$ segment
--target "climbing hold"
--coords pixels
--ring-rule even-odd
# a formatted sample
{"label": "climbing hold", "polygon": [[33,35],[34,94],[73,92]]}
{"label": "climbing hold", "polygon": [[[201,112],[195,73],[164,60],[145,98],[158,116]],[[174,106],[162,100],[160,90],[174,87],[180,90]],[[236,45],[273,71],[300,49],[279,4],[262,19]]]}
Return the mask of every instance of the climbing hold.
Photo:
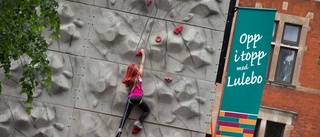
{"label": "climbing hold", "polygon": [[61,123],[54,123],[54,127],[59,130],[62,131],[64,129],[65,125]]}
{"label": "climbing hold", "polygon": [[136,52],[136,56],[141,56],[142,54],[140,51],[140,50]]}
{"label": "climbing hold", "polygon": [[152,1],[153,0],[148,0],[147,5],[147,6],[151,5]]}
{"label": "climbing hold", "polygon": [[162,41],[162,38],[159,36],[156,37],[156,42],[159,43]]}
{"label": "climbing hold", "polygon": [[183,26],[181,25],[177,25],[179,26],[175,27],[173,32],[176,34],[180,34],[183,29]]}
{"label": "climbing hold", "polygon": [[168,82],[172,82],[173,79],[170,77],[165,77],[164,79]]}
{"label": "climbing hold", "polygon": [[82,28],[83,27],[85,23],[79,19],[75,20],[72,22],[78,27]]}
{"label": "climbing hold", "polygon": [[215,52],[215,48],[214,48],[210,46],[206,46],[205,49],[210,53],[214,53]]}
{"label": "climbing hold", "polygon": [[185,18],[184,16],[183,21],[188,21],[192,19],[193,18],[193,14],[191,13],[189,13]]}
{"label": "climbing hold", "polygon": [[98,103],[98,101],[96,100],[93,101],[93,106],[96,107],[97,107]]}
{"label": "climbing hold", "polygon": [[111,0],[111,4],[114,5],[116,1],[117,0]]}

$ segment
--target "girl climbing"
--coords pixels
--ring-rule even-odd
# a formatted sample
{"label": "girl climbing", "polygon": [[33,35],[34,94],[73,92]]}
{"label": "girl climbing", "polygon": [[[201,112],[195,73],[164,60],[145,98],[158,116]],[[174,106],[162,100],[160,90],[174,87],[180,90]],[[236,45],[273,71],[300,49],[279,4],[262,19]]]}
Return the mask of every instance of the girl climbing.
{"label": "girl climbing", "polygon": [[126,73],[123,79],[122,78],[122,83],[125,84],[128,89],[128,99],[126,104],[125,111],[121,120],[117,135],[116,137],[120,137],[122,132],[122,130],[126,120],[128,117],[131,111],[134,106],[139,106],[143,111],[143,112],[139,118],[134,122],[134,127],[132,131],[133,135],[134,134],[138,132],[143,128],[141,123],[148,115],[150,111],[149,107],[143,99],[142,80],[144,65],[145,58],[145,54],[143,49],[140,49],[140,54],[141,52],[142,57],[140,65],[140,69],[138,69],[137,65],[133,64],[130,64],[127,69]]}

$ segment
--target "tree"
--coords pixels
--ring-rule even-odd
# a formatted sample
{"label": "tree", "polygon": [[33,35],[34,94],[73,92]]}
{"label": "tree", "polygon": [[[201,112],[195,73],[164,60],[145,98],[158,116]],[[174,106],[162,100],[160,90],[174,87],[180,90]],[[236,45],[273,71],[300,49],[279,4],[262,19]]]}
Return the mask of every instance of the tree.
{"label": "tree", "polygon": [[[47,59],[46,51],[48,50],[48,44],[41,34],[44,28],[48,28],[54,33],[51,38],[56,40],[59,36],[60,32],[60,24],[59,15],[56,10],[58,3],[53,0],[0,0],[0,49],[0,69],[4,69],[5,78],[10,79],[10,69],[12,61],[20,60],[24,62],[22,67],[23,69],[23,74],[19,81],[21,88],[21,93],[27,95],[26,103],[31,103],[33,100],[33,91],[40,83],[44,86],[46,91],[49,91],[51,83],[51,70],[49,66],[49,62]],[[31,107],[27,107],[26,109],[28,113],[30,113]],[[28,57],[27,61],[22,59],[22,57]],[[0,82],[0,93],[1,95],[2,87]]]}

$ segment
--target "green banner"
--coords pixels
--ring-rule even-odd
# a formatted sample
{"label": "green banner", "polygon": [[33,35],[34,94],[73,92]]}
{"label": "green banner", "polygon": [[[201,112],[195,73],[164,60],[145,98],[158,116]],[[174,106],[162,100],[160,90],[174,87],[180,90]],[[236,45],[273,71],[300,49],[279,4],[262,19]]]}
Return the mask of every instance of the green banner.
{"label": "green banner", "polygon": [[[255,122],[258,114],[261,102],[262,94],[265,82],[265,78],[267,69],[272,37],[273,28],[276,10],[272,9],[249,8],[243,7],[239,7],[237,17],[231,51],[229,58],[226,80],[219,117],[217,131],[217,135],[224,135],[241,136],[244,134],[253,134]],[[245,127],[252,127],[250,128],[245,128],[229,126],[236,123]]]}
{"label": "green banner", "polygon": [[275,14],[275,10],[271,10],[251,8],[247,8],[239,7],[234,36],[232,44],[231,53],[229,57],[229,61],[225,86],[221,109],[245,113],[258,114],[259,109],[263,90],[265,82],[266,71],[267,69],[270,50],[271,44],[273,27],[274,23]]}

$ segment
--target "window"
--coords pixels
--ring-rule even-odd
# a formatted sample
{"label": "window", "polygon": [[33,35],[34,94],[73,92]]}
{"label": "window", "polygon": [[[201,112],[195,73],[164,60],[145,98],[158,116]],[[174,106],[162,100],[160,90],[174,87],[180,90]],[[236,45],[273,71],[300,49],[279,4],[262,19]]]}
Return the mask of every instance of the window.
{"label": "window", "polygon": [[259,112],[258,118],[256,124],[253,137],[289,137],[290,133],[293,128],[292,123],[293,119],[297,117],[297,113],[292,111],[283,110],[281,109],[264,106],[261,106]]}
{"label": "window", "polygon": [[[260,137],[264,135],[264,137],[283,137],[284,131],[286,125],[285,124],[276,122],[270,121],[267,120],[266,127],[262,129],[260,128],[261,124],[261,119],[257,119],[256,128],[255,126],[253,137]],[[265,132],[259,135],[259,130],[264,130],[260,132]]]}
{"label": "window", "polygon": [[258,137],[259,136],[259,132],[261,121],[261,119],[257,119],[256,126],[255,127],[254,136],[252,137]]}
{"label": "window", "polygon": [[272,41],[274,42],[276,38],[277,30],[278,26],[278,22],[276,21],[274,24],[272,36]]}
{"label": "window", "polygon": [[274,45],[271,45],[270,51],[269,62],[268,60],[269,64],[268,62],[267,74],[266,78],[269,79],[269,75],[268,75],[270,72],[271,63],[272,59],[272,56],[274,52]]}
{"label": "window", "polygon": [[297,47],[299,46],[299,41],[301,29],[301,26],[285,23],[284,26],[283,35],[281,41],[280,48],[278,56],[277,68],[276,69],[275,79],[274,79],[276,82],[291,85],[294,71],[294,67],[296,62]]}
{"label": "window", "polygon": [[275,81],[282,83],[285,83],[290,84],[292,81],[292,77],[294,68],[296,53],[297,51],[292,49],[286,48],[282,48],[281,46],[278,61],[278,62],[276,74]]}
{"label": "window", "polygon": [[265,137],[283,137],[284,130],[285,128],[285,124],[275,122],[269,121],[267,121],[266,129],[265,133]]}
{"label": "window", "polygon": [[[301,64],[296,64],[302,62],[303,54],[304,53],[299,51],[304,49],[307,31],[308,28],[302,26],[308,26],[304,20],[308,20],[307,18],[290,15],[279,13],[277,13],[276,21],[274,23],[270,53],[269,64],[268,63],[267,74],[266,78],[268,83],[270,83],[294,88],[298,83]],[[300,19],[302,21],[296,21]]]}
{"label": "window", "polygon": [[[261,119],[257,119],[256,125],[255,127],[254,136],[252,137],[260,137],[264,135],[264,137],[283,137],[285,126],[285,124],[271,121],[265,120],[266,122],[265,128],[261,129],[260,130],[261,123]],[[259,131],[262,130],[263,130],[261,134],[259,136]]]}
{"label": "window", "polygon": [[300,35],[301,26],[289,24],[285,24],[284,30],[283,34],[284,33],[282,41],[282,43],[287,44],[289,44],[291,46],[298,46],[299,39]]}

